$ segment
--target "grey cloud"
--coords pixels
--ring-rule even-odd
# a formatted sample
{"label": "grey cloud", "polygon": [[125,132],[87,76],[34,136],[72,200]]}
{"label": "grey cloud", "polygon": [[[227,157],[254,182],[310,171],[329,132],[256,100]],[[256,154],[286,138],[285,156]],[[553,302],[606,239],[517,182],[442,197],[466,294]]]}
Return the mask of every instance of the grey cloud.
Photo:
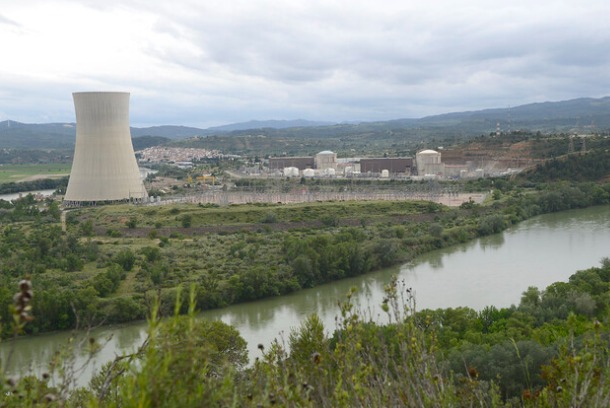
{"label": "grey cloud", "polygon": [[20,26],[18,23],[10,19],[5,17],[2,15],[0,15],[0,24],[2,24],[10,26],[19,28]]}
{"label": "grey cloud", "polygon": [[[338,120],[388,119],[534,102],[539,98],[554,100],[582,96],[597,96],[610,86],[610,60],[605,51],[610,47],[610,31],[600,17],[610,10],[604,1],[577,2],[521,1],[500,4],[486,1],[437,1],[433,5],[411,1],[386,1],[383,7],[372,1],[331,2],[310,0],[285,2],[260,0],[223,2],[186,0],[178,2],[108,0],[102,3],[86,0],[91,6],[104,11],[120,9],[156,18],[152,35],[140,48],[164,75],[157,82],[128,73],[122,78],[96,77],[91,85],[123,87],[132,91],[134,121],[185,124],[256,119],[307,117],[313,119]],[[75,76],[63,91],[67,95],[82,79]]]}

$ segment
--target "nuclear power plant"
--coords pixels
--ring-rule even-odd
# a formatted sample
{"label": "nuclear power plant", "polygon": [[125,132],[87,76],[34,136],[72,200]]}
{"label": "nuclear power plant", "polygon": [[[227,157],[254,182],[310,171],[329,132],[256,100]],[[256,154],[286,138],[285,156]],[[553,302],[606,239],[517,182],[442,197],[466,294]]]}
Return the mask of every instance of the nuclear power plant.
{"label": "nuclear power plant", "polygon": [[93,205],[106,202],[137,201],[144,201],[148,196],[141,178],[131,139],[129,117],[129,92],[77,92],[73,94],[76,117],[76,139],[73,163],[63,205],[71,206]]}

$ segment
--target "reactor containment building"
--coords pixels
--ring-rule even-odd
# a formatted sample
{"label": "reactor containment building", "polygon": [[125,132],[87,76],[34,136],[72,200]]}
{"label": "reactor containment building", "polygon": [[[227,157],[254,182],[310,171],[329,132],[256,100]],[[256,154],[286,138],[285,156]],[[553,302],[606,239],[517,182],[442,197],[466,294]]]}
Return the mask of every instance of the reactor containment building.
{"label": "reactor containment building", "polygon": [[129,119],[129,92],[74,92],[73,97],[76,116],[76,139],[73,163],[63,205],[71,206],[93,205],[106,202],[145,201],[148,196],[142,180],[136,159],[131,138]]}

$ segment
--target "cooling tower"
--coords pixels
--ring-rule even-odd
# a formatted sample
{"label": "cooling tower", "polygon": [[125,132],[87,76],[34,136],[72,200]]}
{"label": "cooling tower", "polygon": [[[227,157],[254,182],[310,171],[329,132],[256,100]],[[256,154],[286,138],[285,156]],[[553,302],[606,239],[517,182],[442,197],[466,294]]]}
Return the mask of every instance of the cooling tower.
{"label": "cooling tower", "polygon": [[148,196],[142,182],[131,139],[129,121],[129,93],[121,92],[78,92],[73,94],[76,116],[76,139],[73,163],[64,201],[68,205],[94,204],[96,202],[119,201],[134,199],[143,200]]}

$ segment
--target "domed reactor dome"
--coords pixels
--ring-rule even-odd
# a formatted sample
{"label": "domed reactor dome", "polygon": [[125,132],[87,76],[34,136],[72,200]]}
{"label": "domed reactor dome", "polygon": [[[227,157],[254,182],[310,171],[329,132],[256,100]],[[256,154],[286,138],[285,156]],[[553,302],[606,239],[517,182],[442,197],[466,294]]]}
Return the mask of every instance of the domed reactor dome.
{"label": "domed reactor dome", "polygon": [[129,92],[78,92],[73,94],[76,116],[76,139],[73,163],[64,200],[65,205],[70,206],[93,205],[101,202],[144,201],[148,196],[141,178],[131,139],[129,120]]}

